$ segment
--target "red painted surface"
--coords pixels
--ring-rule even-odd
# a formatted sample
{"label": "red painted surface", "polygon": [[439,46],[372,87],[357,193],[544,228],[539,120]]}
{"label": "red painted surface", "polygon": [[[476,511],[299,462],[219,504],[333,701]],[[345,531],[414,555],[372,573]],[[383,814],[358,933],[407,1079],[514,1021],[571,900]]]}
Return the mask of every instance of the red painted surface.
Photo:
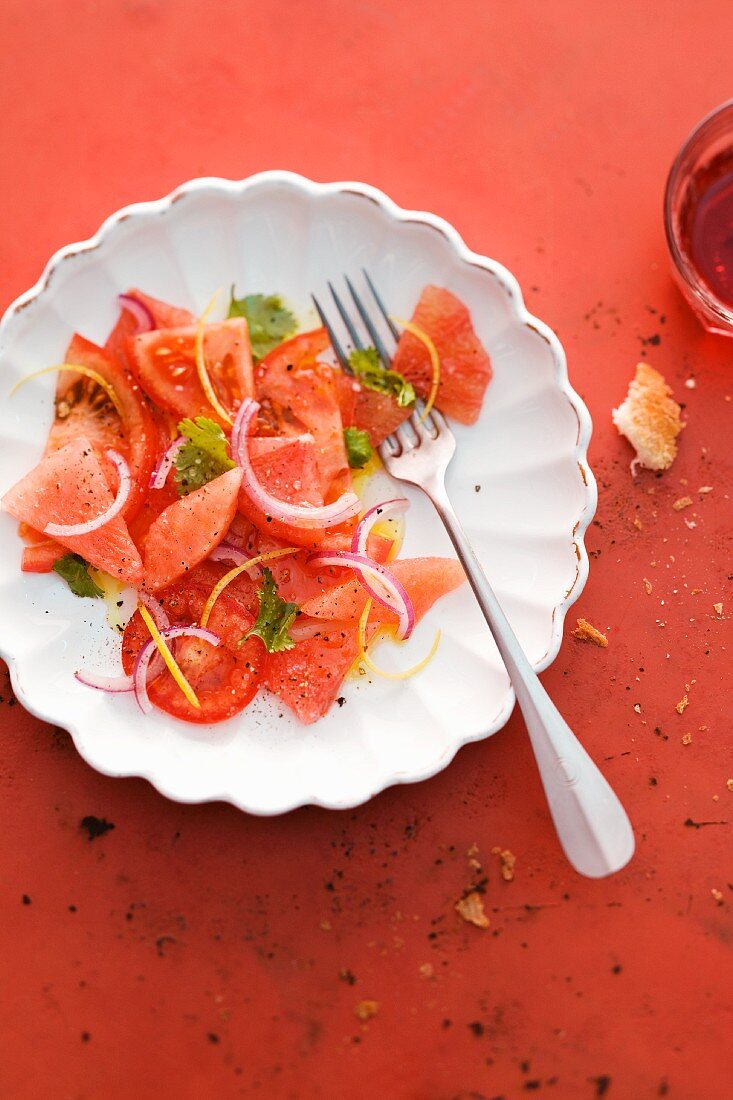
{"label": "red painted surface", "polygon": [[[722,0],[686,5],[587,2],[313,3],[4,0],[0,10],[2,154],[0,161],[0,299],[3,306],[33,282],[53,249],[92,233],[107,214],[129,201],[155,197],[198,173],[240,177],[265,167],[289,167],[324,180],[349,177],[372,181],[404,205],[434,209],[456,224],[471,245],[504,261],[519,277],[531,308],[558,330],[597,427],[590,455],[600,483],[600,509],[589,535],[592,576],[576,610],[609,634],[607,651],[568,640],[544,681],[627,804],[639,838],[631,867],[610,881],[585,882],[571,872],[557,848],[519,717],[491,741],[464,749],[446,773],[423,785],[389,791],[351,814],[307,809],[276,820],[254,820],[224,805],[185,807],[167,802],[141,781],[114,781],[95,774],[76,755],[67,736],[28,717],[2,686],[0,1094],[13,1098],[269,1096],[427,1100],[536,1096],[705,1099],[729,1092],[733,798],[730,741],[732,343],[703,334],[668,277],[660,213],[665,172],[689,125],[730,93],[731,5]],[[629,477],[630,452],[609,421],[640,355],[664,371],[687,410],[679,460],[664,477]],[[476,842],[486,872],[487,931],[462,923],[452,906],[474,875],[465,853]],[[499,878],[495,844],[518,856],[514,882]],[[91,814],[115,824],[92,841],[79,821]],[[380,1002],[377,1016],[362,1024],[353,1009],[364,998]],[[676,513],[671,502],[690,493],[695,506]],[[689,705],[682,716],[674,708],[690,682]]]}

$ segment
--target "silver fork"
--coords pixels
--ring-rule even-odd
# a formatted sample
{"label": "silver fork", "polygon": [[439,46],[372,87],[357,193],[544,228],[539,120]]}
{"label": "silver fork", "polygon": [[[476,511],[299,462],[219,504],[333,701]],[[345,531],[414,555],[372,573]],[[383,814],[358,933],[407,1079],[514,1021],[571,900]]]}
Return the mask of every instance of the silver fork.
{"label": "silver fork", "polygon": [[[560,714],[536,675],[503,611],[455,513],[445,490],[445,473],[456,449],[456,440],[441,413],[434,407],[423,424],[416,412],[380,446],[380,455],[391,476],[419,487],[429,496],[446,528],[507,669],[526,724],[556,831],[568,860],[579,873],[596,879],[619,871],[630,859],[635,848],[632,827],[619,799]],[[391,367],[391,358],[376,324],[350,280],[344,278],[360,319],[385,368]],[[328,283],[337,311],[355,348],[363,347],[358,328],[333,286]],[[348,357],[318,300],[312,298],[342,367],[350,372]],[[400,336],[367,272],[363,272],[371,294],[393,340]]]}

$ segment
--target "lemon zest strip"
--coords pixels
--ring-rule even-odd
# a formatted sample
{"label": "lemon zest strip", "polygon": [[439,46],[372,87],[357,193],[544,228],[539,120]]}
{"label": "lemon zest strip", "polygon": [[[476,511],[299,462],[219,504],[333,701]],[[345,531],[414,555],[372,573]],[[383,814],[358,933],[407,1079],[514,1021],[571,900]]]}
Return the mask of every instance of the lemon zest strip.
{"label": "lemon zest strip", "polygon": [[217,290],[203,311],[198,322],[194,344],[197,373],[206,397],[211,405],[223,421],[229,425],[233,425],[233,420],[216,395],[207,370],[204,352],[204,330],[209,316],[215,305],[220,292]]}
{"label": "lemon zest strip", "polygon": [[160,633],[155,623],[147,609],[143,604],[138,604],[138,610],[149,631],[154,642],[174,680],[190,704],[200,710],[200,703],[193,689],[176,662],[165,640]]}
{"label": "lemon zest strip", "polygon": [[223,576],[214,587],[207,600],[201,616],[200,625],[206,628],[215,603],[225,588],[242,573],[263,562],[277,559],[298,552],[299,548],[295,547],[289,547],[271,551],[258,555],[235,567]]}
{"label": "lemon zest strip", "polygon": [[100,374],[91,368],[81,365],[64,363],[45,367],[24,376],[15,383],[10,390],[8,396],[12,397],[22,385],[31,380],[43,375],[54,372],[68,371],[81,374],[89,378],[102,388],[110,399],[121,419],[125,420],[124,412],[120,401],[112,385]]}
{"label": "lemon zest strip", "polygon": [[371,672],[384,678],[397,681],[408,679],[420,672],[429,664],[437,651],[441,638],[441,629],[437,630],[433,643],[429,651],[423,659],[411,668],[399,673],[389,672],[378,667],[372,660],[367,651],[366,640],[366,628],[373,601],[369,596],[359,620],[358,629],[359,661],[365,665]]}

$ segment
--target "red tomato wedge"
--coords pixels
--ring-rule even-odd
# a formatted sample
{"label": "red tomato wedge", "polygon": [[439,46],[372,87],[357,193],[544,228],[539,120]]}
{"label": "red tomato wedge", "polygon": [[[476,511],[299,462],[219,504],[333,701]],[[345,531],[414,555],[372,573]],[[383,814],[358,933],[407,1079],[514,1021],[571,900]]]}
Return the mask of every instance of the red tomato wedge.
{"label": "red tomato wedge", "polygon": [[[136,335],[128,339],[128,360],[143,389],[159,407],[179,417],[205,416],[229,428],[220,418],[205,396],[198,374],[194,348],[197,325],[176,328],[162,329]],[[243,397],[254,395],[251,352],[247,324],[243,317],[204,326],[204,356],[208,374],[215,392],[223,406],[233,417]]]}
{"label": "red tomato wedge", "polygon": [[[135,288],[126,291],[126,296],[135,299],[148,309],[155,329],[189,326],[196,323],[196,317],[187,310],[169,304],[161,300],[152,297]],[[118,319],[105,344],[105,348],[122,363],[126,364],[128,338],[138,333],[137,322],[130,310],[121,307]]]}
{"label": "red tomato wedge", "polygon": [[[465,579],[464,571],[458,560],[434,557],[398,560],[390,563],[388,567],[403,585],[411,599],[415,610],[416,621],[420,620],[439,598],[458,587]],[[367,591],[353,575],[335,587],[306,601],[302,606],[302,613],[313,618],[348,620],[359,619],[367,598]],[[396,618],[388,609],[374,602],[372,615],[375,620],[391,621]]]}
{"label": "red tomato wedge", "polygon": [[145,396],[132,376],[108,352],[77,334],[71,339],[64,361],[92,369],[107,381],[114,391],[122,409],[122,418],[104,389],[92,379],[78,373],[64,371],[59,374],[55,402],[55,417],[48,436],[46,454],[57,450],[81,436],[90,441],[102,463],[110,487],[117,484],[116,468],[105,456],[106,449],[111,448],[122,454],[129,466],[132,483],[130,494],[122,513],[124,520],[130,520],[141,508],[155,461],[159,438],[152,412]]}
{"label": "red tomato wedge", "polygon": [[340,373],[330,366],[317,361],[317,356],[330,347],[325,329],[317,329],[294,337],[275,348],[257,366],[255,372],[256,396],[261,405],[259,434],[288,435],[312,434],[315,442],[318,473],[318,488],[324,502],[329,503],[351,486],[351,478],[343,435]]}
{"label": "red tomato wedge", "polygon": [[[225,720],[240,712],[252,699],[259,686],[264,665],[265,650],[257,638],[238,644],[255,622],[257,600],[254,584],[244,576],[226,589],[215,603],[208,627],[220,636],[222,644],[216,647],[197,639],[180,639],[174,642],[174,656],[201,703],[200,710],[189,704],[166,669],[148,687],[149,697],[156,706],[178,718],[198,723],[211,723]],[[173,625],[198,622],[210,592],[227,568],[215,563],[204,562],[181,580],[155,595]],[[150,640],[150,634],[137,611],[125,629],[122,646],[123,671],[131,675],[139,649]]]}
{"label": "red tomato wedge", "polygon": [[[3,508],[40,532],[51,522],[69,525],[88,521],[108,509],[114,500],[95,450],[88,438],[79,437],[60,449],[46,455],[36,467],[3,496]],[[96,567],[123,581],[134,584],[140,582],[143,576],[142,563],[123,517],[119,514],[92,533],[56,539],[66,548],[79,554]]]}
{"label": "red tomato wedge", "polygon": [[292,650],[269,654],[263,683],[286,704],[304,724],[311,724],[326,714],[337,697],[345,675],[358,656],[357,630],[355,626],[324,623],[323,632],[298,643]]}
{"label": "red tomato wedge", "polygon": [[150,526],[145,543],[145,581],[147,586],[154,590],[167,586],[197,565],[223,540],[235,514],[242,473],[239,468],[234,468],[187,495],[170,504]]}
{"label": "red tomato wedge", "polygon": [[[440,382],[436,403],[441,412],[465,424],[473,424],[478,419],[485,391],[492,374],[490,359],[475,333],[469,310],[450,290],[428,285],[423,291],[411,320],[433,340],[440,359]],[[411,382],[420,396],[427,398],[432,384],[433,372],[428,352],[424,344],[412,334],[403,331],[393,362],[393,368]]]}

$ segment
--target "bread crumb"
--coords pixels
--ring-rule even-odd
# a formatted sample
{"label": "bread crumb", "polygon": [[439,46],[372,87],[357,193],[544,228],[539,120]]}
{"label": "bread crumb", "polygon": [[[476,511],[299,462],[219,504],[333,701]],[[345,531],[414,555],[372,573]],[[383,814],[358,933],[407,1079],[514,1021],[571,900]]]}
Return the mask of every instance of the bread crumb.
{"label": "bread crumb", "polygon": [[729,778],[726,782],[727,789],[732,792],[733,792],[733,778]]}
{"label": "bread crumb", "polygon": [[713,491],[714,487],[711,485],[704,485],[697,490],[699,494],[707,494]]}
{"label": "bread crumb", "polygon": [[434,975],[434,966],[430,963],[423,963],[419,968],[419,972],[421,977],[425,979],[431,979]]}
{"label": "bread crumb", "polygon": [[471,923],[477,927],[484,929],[489,927],[490,922],[484,911],[483,900],[480,894],[475,891],[471,892],[456,902],[454,908],[464,921]]}
{"label": "bread crumb", "polygon": [[320,929],[324,931],[332,931],[332,926],[331,922],[327,919],[322,919],[319,924]]}
{"label": "bread crumb", "polygon": [[719,890],[715,888],[711,888],[711,893],[717,905],[723,905],[723,893]]}
{"label": "bread crumb", "polygon": [[690,377],[685,380],[685,384],[686,388],[691,389],[696,389],[696,381],[694,377]]}
{"label": "bread crumb", "polygon": [[718,617],[722,617],[723,613],[723,602],[717,602],[712,605]]}
{"label": "bread crumb", "polygon": [[366,1021],[376,1016],[379,1010],[379,1003],[373,1000],[362,1000],[355,1005],[354,1012],[357,1017],[362,1021]]}
{"label": "bread crumb", "polygon": [[688,496],[683,497],[679,498],[672,504],[673,510],[679,511],[693,505],[694,502],[692,498]]}
{"label": "bread crumb", "polygon": [[692,733],[687,733],[682,736],[681,741],[683,745],[689,745],[692,741]]}
{"label": "bread crumb", "polygon": [[600,647],[608,647],[608,642],[607,637],[593,626],[584,618],[578,618],[576,628],[572,631],[572,635],[578,640],[586,642],[591,642]]}
{"label": "bread crumb", "polygon": [[703,589],[699,587],[696,587],[691,590],[691,595],[695,595],[699,594],[703,592]]}
{"label": "bread crumb", "polygon": [[685,694],[680,701],[676,704],[675,708],[678,714],[682,714],[688,705],[689,701],[687,693]]}
{"label": "bread crumb", "polygon": [[651,594],[653,589],[651,582],[647,578],[643,578],[643,583],[645,590],[647,594]]}
{"label": "bread crumb", "polygon": [[639,530],[641,530],[643,526],[642,522],[638,516],[635,516],[633,522],[633,526]]}
{"label": "bread crumb", "polygon": [[636,457],[631,465],[632,475],[637,464],[653,470],[663,470],[669,468],[677,455],[677,437],[682,429],[681,410],[662,374],[645,363],[639,363],[624,402],[612,412],[613,422],[621,434],[627,438],[636,451]]}
{"label": "bread crumb", "polygon": [[496,846],[492,848],[492,854],[499,856],[500,862],[500,871],[502,878],[506,881],[513,881],[514,877],[514,869],[516,862],[516,856],[509,850]]}

